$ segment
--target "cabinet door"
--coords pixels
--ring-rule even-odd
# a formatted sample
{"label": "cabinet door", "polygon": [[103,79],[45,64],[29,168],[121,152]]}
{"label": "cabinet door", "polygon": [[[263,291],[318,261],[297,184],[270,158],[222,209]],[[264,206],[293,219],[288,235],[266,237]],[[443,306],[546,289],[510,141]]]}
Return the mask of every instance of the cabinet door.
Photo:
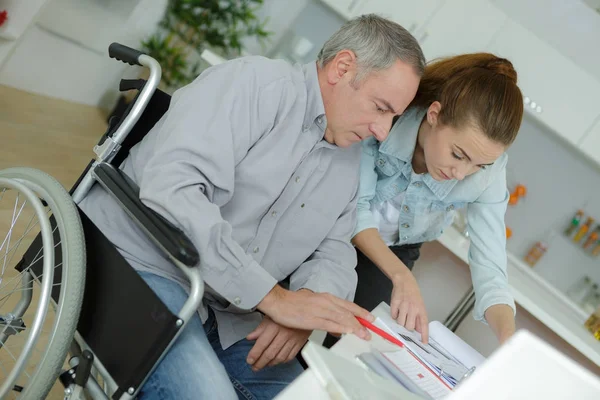
{"label": "cabinet door", "polygon": [[428,61],[441,57],[473,52],[484,51],[495,35],[506,22],[508,17],[486,0],[448,0],[434,15],[427,25],[417,35],[425,55]]}
{"label": "cabinet door", "polygon": [[514,21],[509,20],[495,37],[488,50],[513,62],[518,74],[518,82],[525,97],[526,110],[538,120],[572,144],[577,145],[598,115],[598,93],[600,93],[600,83],[594,78],[548,44]]}
{"label": "cabinet door", "polygon": [[346,19],[350,19],[358,15],[357,10],[361,7],[364,2],[369,0],[322,0],[323,3],[327,5]]}
{"label": "cabinet door", "polygon": [[581,141],[579,146],[580,150],[589,156],[593,160],[600,164],[600,114],[596,121],[595,125],[593,125],[590,131],[585,135]]}
{"label": "cabinet door", "polygon": [[416,31],[426,23],[445,0],[423,0],[419,1],[409,0],[364,0],[361,6],[357,10],[357,15],[374,13],[395,21],[414,34]]}

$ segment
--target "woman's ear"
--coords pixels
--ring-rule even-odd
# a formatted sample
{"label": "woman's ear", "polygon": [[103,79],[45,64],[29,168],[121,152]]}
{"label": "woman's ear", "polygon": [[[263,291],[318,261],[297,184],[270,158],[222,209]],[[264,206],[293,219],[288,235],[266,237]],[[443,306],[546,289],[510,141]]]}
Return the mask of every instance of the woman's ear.
{"label": "woman's ear", "polygon": [[434,101],[429,107],[427,111],[427,120],[430,125],[430,126],[434,127],[438,124],[439,116],[442,107],[440,102],[436,101]]}

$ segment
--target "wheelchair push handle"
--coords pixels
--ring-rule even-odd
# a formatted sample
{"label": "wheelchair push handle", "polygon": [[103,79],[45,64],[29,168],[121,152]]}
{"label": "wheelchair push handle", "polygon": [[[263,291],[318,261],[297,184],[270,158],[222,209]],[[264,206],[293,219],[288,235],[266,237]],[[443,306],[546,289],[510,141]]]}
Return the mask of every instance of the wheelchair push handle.
{"label": "wheelchair push handle", "polygon": [[127,63],[131,65],[142,65],[139,60],[139,57],[146,54],[140,51],[121,44],[114,42],[109,46],[109,57],[114,58],[120,61]]}

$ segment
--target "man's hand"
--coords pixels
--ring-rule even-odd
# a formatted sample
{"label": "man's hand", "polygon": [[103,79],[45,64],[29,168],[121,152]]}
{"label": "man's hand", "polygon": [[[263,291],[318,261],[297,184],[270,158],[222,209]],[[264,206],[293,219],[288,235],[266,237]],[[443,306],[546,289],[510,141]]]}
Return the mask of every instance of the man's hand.
{"label": "man's hand", "polygon": [[392,279],[393,285],[393,289],[390,303],[391,311],[391,317],[408,330],[412,331],[416,329],[421,335],[421,341],[426,344],[428,343],[428,319],[424,303],[416,280],[409,270],[407,273],[403,273]]}
{"label": "man's hand", "polygon": [[286,327],[307,330],[321,330],[334,333],[353,333],[363,339],[370,340],[370,333],[356,320],[357,316],[372,322],[374,318],[368,311],[355,304],[326,293],[314,293],[309,290],[300,290],[296,292],[285,290],[277,284],[258,305],[258,309],[279,324]]}
{"label": "man's hand", "polygon": [[266,315],[259,326],[245,338],[251,341],[256,340],[256,342],[248,354],[247,361],[252,367],[253,371],[257,371],[267,366],[272,366],[290,361],[294,358],[307,341],[311,333],[311,330],[305,330],[289,328],[279,325]]}

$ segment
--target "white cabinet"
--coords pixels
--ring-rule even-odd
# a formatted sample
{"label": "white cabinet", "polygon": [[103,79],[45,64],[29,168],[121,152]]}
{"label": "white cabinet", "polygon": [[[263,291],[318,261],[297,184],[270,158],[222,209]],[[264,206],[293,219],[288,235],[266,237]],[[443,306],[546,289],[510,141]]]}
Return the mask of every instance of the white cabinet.
{"label": "white cabinet", "polygon": [[424,28],[416,35],[419,40],[427,61],[440,57],[466,53],[484,51],[495,35],[506,22],[509,17],[486,0],[448,0],[434,15]]}
{"label": "white cabinet", "polygon": [[[587,134],[583,138],[580,143],[580,150],[590,157],[592,159],[598,163],[600,163],[600,115],[595,123]],[[598,111],[600,114],[600,109]]]}
{"label": "white cabinet", "polygon": [[423,0],[419,1],[409,0],[364,0],[361,7],[357,8],[357,15],[374,13],[390,19],[398,23],[414,34],[420,28],[425,25],[430,18],[445,0]]}
{"label": "white cabinet", "polygon": [[585,133],[592,125],[600,111],[598,107],[598,95],[600,91],[600,82],[594,78],[548,44],[514,21],[510,19],[496,35],[488,50],[513,62],[518,74],[518,82],[525,97],[527,111],[572,144],[577,145]]}
{"label": "white cabinet", "polygon": [[369,0],[322,0],[323,3],[327,5],[339,14],[346,19],[350,19],[358,15],[357,10],[361,7],[364,2]]}

